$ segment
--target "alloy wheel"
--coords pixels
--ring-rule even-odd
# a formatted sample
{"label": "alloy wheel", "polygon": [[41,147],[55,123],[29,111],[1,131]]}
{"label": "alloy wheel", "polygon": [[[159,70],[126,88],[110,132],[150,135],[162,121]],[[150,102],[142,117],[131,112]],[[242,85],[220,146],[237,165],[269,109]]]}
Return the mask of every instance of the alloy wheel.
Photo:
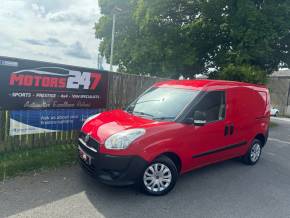
{"label": "alloy wheel", "polygon": [[257,162],[258,158],[259,159],[261,152],[261,148],[260,144],[256,143],[252,146],[250,154],[250,158],[252,162]]}
{"label": "alloy wheel", "polygon": [[150,191],[154,193],[155,192],[161,192],[167,189],[170,185],[172,181],[172,177],[171,170],[165,164],[161,163],[154,163],[148,167],[145,171],[144,173],[143,180],[145,187]]}

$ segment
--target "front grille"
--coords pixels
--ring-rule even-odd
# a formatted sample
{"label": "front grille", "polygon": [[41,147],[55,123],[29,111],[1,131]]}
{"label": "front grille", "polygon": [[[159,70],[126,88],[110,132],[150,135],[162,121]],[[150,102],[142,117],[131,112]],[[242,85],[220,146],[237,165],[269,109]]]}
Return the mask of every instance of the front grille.
{"label": "front grille", "polygon": [[97,151],[99,151],[99,148],[100,144],[94,139],[90,136],[88,140],[86,140],[87,134],[86,134],[82,132],[81,132],[79,136],[80,140],[81,138],[84,143],[85,141],[86,146],[92,148]]}

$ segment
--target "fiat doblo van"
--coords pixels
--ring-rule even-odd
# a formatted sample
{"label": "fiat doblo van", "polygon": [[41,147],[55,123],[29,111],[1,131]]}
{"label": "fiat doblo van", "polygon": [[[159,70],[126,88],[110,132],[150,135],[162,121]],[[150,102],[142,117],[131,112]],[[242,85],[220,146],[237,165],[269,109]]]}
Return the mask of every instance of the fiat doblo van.
{"label": "fiat doblo van", "polygon": [[270,110],[270,102],[269,91],[263,86],[238,82],[211,80],[184,80],[182,81],[169,81],[156,83],[128,106],[126,110],[116,110],[104,112],[88,118],[83,125],[79,138],[79,149],[80,165],[89,173],[106,184],[115,185],[125,185],[138,184],[144,192],[153,195],[162,195],[167,193],[175,186],[178,176],[195,169],[214,163],[234,158],[239,157],[248,165],[255,165],[261,156],[261,152],[267,141],[269,128]]}

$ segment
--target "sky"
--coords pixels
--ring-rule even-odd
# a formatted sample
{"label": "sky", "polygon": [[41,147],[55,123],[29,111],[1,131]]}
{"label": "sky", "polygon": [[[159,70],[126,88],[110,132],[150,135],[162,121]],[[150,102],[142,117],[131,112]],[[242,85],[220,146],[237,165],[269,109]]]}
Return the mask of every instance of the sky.
{"label": "sky", "polygon": [[[97,0],[0,0],[0,56],[6,56],[37,60],[95,68],[97,67],[97,61],[99,41],[95,38],[93,26],[101,16]],[[107,63],[104,68],[108,69]]]}

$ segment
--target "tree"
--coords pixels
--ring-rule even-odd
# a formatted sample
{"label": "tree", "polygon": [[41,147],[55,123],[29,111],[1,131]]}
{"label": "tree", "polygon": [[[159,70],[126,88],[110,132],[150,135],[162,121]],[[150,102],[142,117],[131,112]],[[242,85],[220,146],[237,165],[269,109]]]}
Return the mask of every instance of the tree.
{"label": "tree", "polygon": [[265,74],[260,68],[251,66],[249,65],[239,65],[229,64],[228,66],[224,67],[224,68],[220,73],[219,77],[217,78],[228,80],[237,81],[241,81],[259,84],[260,83],[264,84],[267,80],[266,79]]}
{"label": "tree", "polygon": [[[157,0],[99,0],[101,10],[104,15],[96,26],[96,37],[103,40],[99,51],[109,59],[110,51],[112,17],[111,13],[114,7],[122,8],[123,12],[117,16],[115,52],[114,56],[115,64],[119,65],[121,70],[130,73],[148,73],[152,75],[176,77],[181,74],[192,77],[195,73],[208,73],[210,69],[215,69],[214,75],[218,78],[225,78],[229,73],[229,69],[236,70],[240,73],[249,70],[265,77],[266,73],[270,73],[280,65],[289,66],[290,62],[289,46],[290,42],[290,0]],[[243,76],[238,78],[243,81]]]}

